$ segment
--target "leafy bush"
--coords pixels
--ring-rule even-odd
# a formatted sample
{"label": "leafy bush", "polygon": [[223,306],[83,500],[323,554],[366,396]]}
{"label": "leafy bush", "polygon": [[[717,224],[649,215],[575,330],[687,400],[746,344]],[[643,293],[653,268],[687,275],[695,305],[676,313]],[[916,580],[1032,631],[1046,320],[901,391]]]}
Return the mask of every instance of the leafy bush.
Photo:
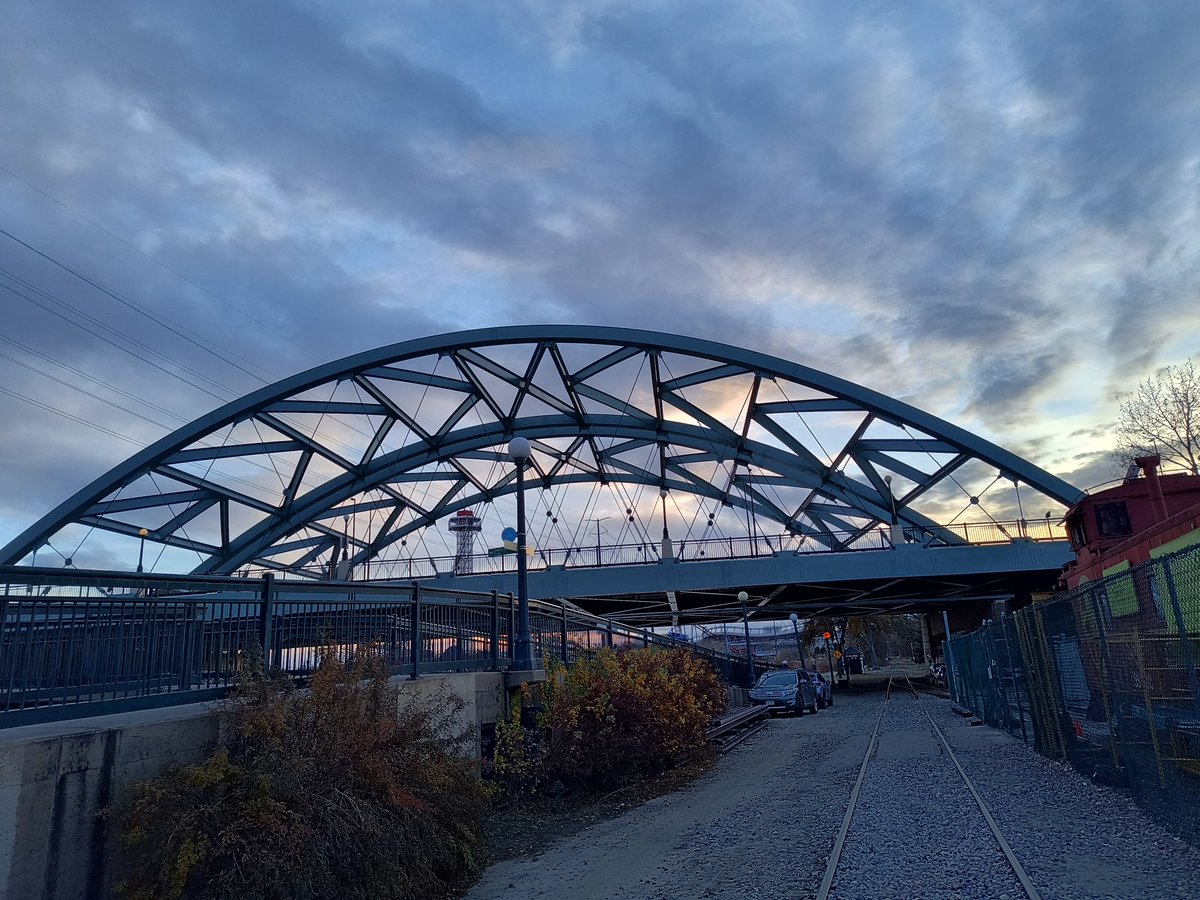
{"label": "leafy bush", "polygon": [[664,650],[653,649],[618,652],[605,648],[590,660],[580,660],[570,668],[550,672],[543,715],[545,781],[559,781],[570,789],[599,790],[673,766],[678,757],[704,747],[710,720],[725,709],[726,688],[710,665],[684,648]]}
{"label": "leafy bush", "polygon": [[170,772],[138,787],[120,819],[125,871],[117,893],[129,898],[212,898],[412,898],[444,895],[445,887],[482,867],[484,852],[482,821],[487,809],[487,793],[475,775],[473,759],[463,753],[471,734],[454,731],[452,722],[462,704],[445,697],[399,704],[399,688],[388,684],[387,671],[375,657],[363,654],[344,664],[327,651],[305,691],[286,681],[251,676],[224,710],[223,746],[203,764]]}

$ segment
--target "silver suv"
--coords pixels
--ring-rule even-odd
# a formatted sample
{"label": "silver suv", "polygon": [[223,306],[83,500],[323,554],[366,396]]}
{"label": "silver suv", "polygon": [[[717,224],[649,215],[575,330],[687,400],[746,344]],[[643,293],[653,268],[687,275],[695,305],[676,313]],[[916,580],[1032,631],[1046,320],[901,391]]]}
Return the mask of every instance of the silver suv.
{"label": "silver suv", "polygon": [[807,674],[792,670],[782,670],[764,673],[749,693],[749,699],[752,704],[766,705],[775,708],[790,710],[801,716],[806,709],[812,713],[817,712],[817,702],[815,690]]}

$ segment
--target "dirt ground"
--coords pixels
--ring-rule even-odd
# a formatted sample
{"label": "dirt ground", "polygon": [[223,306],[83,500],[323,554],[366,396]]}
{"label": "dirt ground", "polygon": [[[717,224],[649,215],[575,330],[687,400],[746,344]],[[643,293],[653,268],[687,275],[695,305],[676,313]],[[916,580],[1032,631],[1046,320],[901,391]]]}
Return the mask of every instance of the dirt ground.
{"label": "dirt ground", "polygon": [[487,832],[495,862],[541,854],[557,841],[574,835],[598,822],[614,818],[655,798],[687,787],[698,778],[709,772],[716,763],[716,756],[696,760],[644,782],[631,785],[601,797],[582,800],[566,798],[561,801],[546,801],[539,807],[522,810],[515,809],[496,812],[488,819]]}

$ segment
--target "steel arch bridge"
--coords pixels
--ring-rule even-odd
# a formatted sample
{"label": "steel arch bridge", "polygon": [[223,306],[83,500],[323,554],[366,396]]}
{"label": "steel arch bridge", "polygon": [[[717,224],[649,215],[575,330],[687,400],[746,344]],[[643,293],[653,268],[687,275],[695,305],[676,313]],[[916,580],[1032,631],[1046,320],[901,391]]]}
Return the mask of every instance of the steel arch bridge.
{"label": "steel arch bridge", "polygon": [[946,511],[958,507],[991,518],[989,502],[1024,516],[1022,501],[1070,505],[1081,491],[999,446],[894,398],[784,359],[729,345],[664,333],[595,326],[511,326],[425,337],[346,357],[267,386],[199,418],[118,465],[54,509],[0,551],[0,564],[20,565],[47,545],[70,566],[89,541],[126,541],[119,558],[131,560],[147,543],[204,575],[259,568],[298,574],[353,572],[370,565],[377,575],[415,553],[415,544],[460,508],[500,505],[515,492],[517,478],[505,451],[510,437],[521,434],[533,443],[528,486],[549,492],[544,514],[574,515],[575,531],[562,544],[578,544],[581,521],[597,511],[596,490],[616,490],[614,511],[623,535],[652,544],[651,527],[661,496],[664,532],[670,495],[677,536],[685,525],[729,533],[771,528],[821,550],[849,550],[880,529],[897,525],[926,544],[962,545],[970,538]]}

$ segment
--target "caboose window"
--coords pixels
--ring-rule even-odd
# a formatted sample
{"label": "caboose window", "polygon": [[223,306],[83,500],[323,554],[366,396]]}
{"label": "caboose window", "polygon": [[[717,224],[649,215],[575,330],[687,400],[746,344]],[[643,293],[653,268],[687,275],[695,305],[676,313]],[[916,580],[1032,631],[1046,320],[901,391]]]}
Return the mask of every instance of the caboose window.
{"label": "caboose window", "polygon": [[1080,515],[1071,517],[1067,523],[1069,538],[1073,549],[1077,551],[1083,548],[1087,542],[1087,537],[1084,518]]}
{"label": "caboose window", "polygon": [[1096,505],[1096,514],[1099,536],[1119,536],[1132,534],[1132,529],[1125,502],[1111,502]]}

